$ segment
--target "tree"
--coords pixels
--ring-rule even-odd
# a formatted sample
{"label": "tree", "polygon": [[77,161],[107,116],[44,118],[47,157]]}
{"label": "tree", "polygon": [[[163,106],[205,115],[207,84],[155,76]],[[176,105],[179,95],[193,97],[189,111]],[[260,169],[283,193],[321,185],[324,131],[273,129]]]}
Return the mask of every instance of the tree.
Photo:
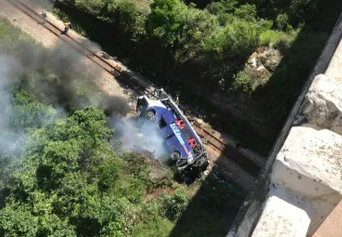
{"label": "tree", "polygon": [[172,221],[177,220],[185,209],[188,203],[188,198],[187,194],[183,191],[181,190],[177,190],[176,192],[171,195],[166,195],[162,197],[162,205],[161,210],[162,214],[166,216],[168,219]]}
{"label": "tree", "polygon": [[251,22],[256,22],[258,18],[257,15],[257,10],[255,5],[245,4],[247,5],[242,5],[239,7],[235,9],[234,14],[237,17],[241,19],[243,19],[247,21],[253,23]]}
{"label": "tree", "polygon": [[51,124],[57,116],[57,112],[50,106],[48,106],[37,101],[32,95],[21,89],[18,89],[13,92],[12,111],[12,124],[15,129],[20,130],[29,128],[38,127],[44,125]]}
{"label": "tree", "polygon": [[240,63],[244,61],[257,46],[259,41],[259,29],[258,25],[251,24],[246,21],[238,19],[234,19],[230,24],[223,28],[218,29],[216,33],[212,37],[207,37],[203,43],[203,47],[204,51],[208,53],[215,54],[215,58],[218,60],[225,60],[240,64]]}
{"label": "tree", "polygon": [[286,30],[286,29],[288,25],[288,20],[289,22],[288,15],[285,13],[281,14],[280,13],[277,17],[275,22],[278,29],[279,30]]}
{"label": "tree", "polygon": [[151,12],[147,20],[148,31],[151,35],[160,39],[165,46],[176,47],[184,41],[183,29],[187,12],[187,6],[182,2],[178,0],[155,0],[151,5]]}
{"label": "tree", "polygon": [[[61,119],[52,126],[38,129],[33,133],[23,160],[22,168],[13,173],[11,181],[6,187],[11,191],[6,199],[6,207],[0,210],[0,233],[9,236],[122,236],[121,223],[122,206],[124,202],[120,200],[119,195],[113,195],[112,190],[100,191],[98,184],[102,162],[115,164],[116,157],[111,146],[107,141],[113,132],[106,125],[103,112],[91,107],[77,111],[69,118]],[[112,170],[113,176],[117,177],[114,172],[120,172],[117,168]],[[117,162],[119,168],[121,162]]]}

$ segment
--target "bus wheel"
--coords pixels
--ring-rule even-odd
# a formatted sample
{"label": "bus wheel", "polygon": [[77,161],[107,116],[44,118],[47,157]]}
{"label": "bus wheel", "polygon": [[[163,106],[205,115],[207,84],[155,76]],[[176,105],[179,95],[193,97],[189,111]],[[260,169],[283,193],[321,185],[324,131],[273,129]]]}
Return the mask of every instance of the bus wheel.
{"label": "bus wheel", "polygon": [[152,110],[148,110],[146,114],[147,117],[150,118],[154,117],[156,113],[156,111],[151,109]]}
{"label": "bus wheel", "polygon": [[171,159],[175,161],[180,159],[181,154],[180,153],[179,151],[174,151],[176,152],[172,152],[170,158],[171,156]]}

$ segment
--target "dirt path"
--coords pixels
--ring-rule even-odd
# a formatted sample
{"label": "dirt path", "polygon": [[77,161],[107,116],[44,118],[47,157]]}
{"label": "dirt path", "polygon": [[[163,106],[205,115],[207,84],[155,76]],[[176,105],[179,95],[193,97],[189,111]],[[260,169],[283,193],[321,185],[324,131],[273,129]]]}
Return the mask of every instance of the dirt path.
{"label": "dirt path", "polygon": [[[47,48],[52,48],[59,44],[63,43],[63,41],[39,23],[29,17],[16,8],[6,0],[0,0],[0,16],[6,19],[13,25],[19,28],[30,36],[37,42]],[[133,92],[126,88],[121,87],[119,84],[111,74],[103,70],[100,71],[102,72],[98,77],[94,79],[95,84],[104,92],[109,95],[121,96],[129,100]],[[47,19],[61,28],[59,29],[63,29],[63,22],[59,20],[54,16],[51,13],[47,12]],[[86,40],[85,38],[79,35],[71,29],[68,33],[73,37]],[[95,65],[89,58],[84,57],[83,61],[87,64]],[[36,9],[37,12],[41,12],[41,9]],[[94,46],[97,44],[93,44]]]}

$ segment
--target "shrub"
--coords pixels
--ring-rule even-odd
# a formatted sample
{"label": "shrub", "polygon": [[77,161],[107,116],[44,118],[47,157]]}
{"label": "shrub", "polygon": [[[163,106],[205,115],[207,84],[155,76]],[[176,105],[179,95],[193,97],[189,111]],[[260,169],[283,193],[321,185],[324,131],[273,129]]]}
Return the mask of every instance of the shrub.
{"label": "shrub", "polygon": [[232,87],[234,90],[241,90],[244,92],[252,92],[258,87],[265,84],[269,79],[271,75],[267,70],[263,72],[251,71],[241,71],[237,73],[234,77],[234,79]]}
{"label": "shrub", "polygon": [[154,219],[138,224],[135,228],[132,236],[137,237],[168,237],[171,233],[173,226],[174,228],[173,223],[166,219],[160,217],[160,216],[156,215]]}
{"label": "shrub", "polygon": [[133,41],[138,39],[145,34],[145,26],[146,16],[147,12],[139,11],[141,10],[137,9],[137,5],[130,1],[126,0],[122,0],[117,3],[117,7],[114,12],[110,13],[114,15],[115,15],[116,18],[122,31],[131,36]]}
{"label": "shrub", "polygon": [[234,15],[239,18],[242,19],[246,20],[250,22],[254,22],[258,19],[257,14],[256,6],[254,5],[246,4],[241,6],[235,10]]}
{"label": "shrub", "polygon": [[234,77],[233,88],[235,90],[240,89],[245,92],[249,92],[252,91],[253,87],[253,77],[249,74],[243,71],[239,71]]}
{"label": "shrub", "polygon": [[172,229],[174,226],[172,222],[167,219],[160,216],[159,211],[160,206],[155,202],[148,202],[148,203],[144,205],[141,212],[141,216],[142,222],[141,222],[137,225],[135,227],[133,231],[132,236],[137,237],[167,237],[171,233]]}
{"label": "shrub", "polygon": [[240,63],[244,61],[257,46],[259,42],[259,30],[257,26],[249,23],[247,21],[236,19],[232,23],[223,28],[219,28],[213,36],[207,38],[203,43],[203,50],[207,52],[213,52],[216,54],[216,58],[222,60],[231,60],[235,63],[238,62]]}
{"label": "shrub", "polygon": [[290,48],[290,47],[297,36],[299,30],[288,32],[290,33],[281,32],[283,31],[272,30],[268,30],[261,33],[259,38],[260,40],[260,44],[265,46],[269,46],[271,44],[281,49],[286,49]]}
{"label": "shrub", "polygon": [[227,24],[231,22],[234,16],[233,15],[234,9],[236,8],[237,2],[236,0],[231,0],[233,1],[227,1],[213,2],[208,5],[207,4],[206,11],[207,9],[209,13],[214,15],[217,16],[218,22],[219,22],[221,26],[225,26]]}
{"label": "shrub", "polygon": [[14,115],[12,119],[12,125],[14,128],[19,130],[29,128],[43,126],[41,125],[51,124],[54,119],[57,118],[57,112],[51,107],[53,106],[48,106],[37,101],[37,99],[32,95],[23,90],[14,90],[14,97],[12,102],[13,110]]}
{"label": "shrub", "polygon": [[105,5],[105,1],[101,0],[77,0],[79,1],[75,1],[75,5],[80,8],[86,9],[89,12],[93,14],[99,14]]}
{"label": "shrub", "polygon": [[170,220],[173,221],[177,220],[185,209],[188,204],[188,200],[189,200],[187,195],[184,191],[180,190],[177,190],[176,192],[171,195],[164,195],[161,200],[162,204],[161,209],[161,213]]}
{"label": "shrub", "polygon": [[285,13],[281,14],[279,14],[276,19],[275,24],[276,22],[276,26],[278,30],[286,30],[288,23],[289,19],[287,14]]}
{"label": "shrub", "polygon": [[6,49],[11,50],[22,40],[27,40],[30,38],[25,34],[23,33],[17,28],[12,27],[8,21],[4,19],[0,18],[0,47],[3,52],[5,48]]}

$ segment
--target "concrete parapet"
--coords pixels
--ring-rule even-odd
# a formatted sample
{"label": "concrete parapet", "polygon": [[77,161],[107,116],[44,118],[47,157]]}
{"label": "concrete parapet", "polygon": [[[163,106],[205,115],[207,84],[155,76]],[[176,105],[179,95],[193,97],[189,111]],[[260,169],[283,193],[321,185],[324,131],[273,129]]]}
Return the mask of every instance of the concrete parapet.
{"label": "concrete parapet", "polygon": [[296,121],[302,121],[304,126],[309,126],[314,128],[321,129],[325,128],[335,132],[342,135],[342,81],[331,78],[324,75],[318,75],[314,80],[314,81],[305,97],[305,99],[301,108],[301,111]]}
{"label": "concrete parapet", "polygon": [[303,236],[310,235],[314,233],[328,215],[340,201],[342,196],[342,136],[328,130],[324,130],[318,131],[311,128],[303,127],[293,127],[286,141],[277,156],[270,175],[271,183],[267,199],[260,218],[253,233],[252,237],[279,236]]}
{"label": "concrete parapet", "polygon": [[318,131],[311,128],[301,127],[293,127],[290,132],[289,136],[281,150],[278,154],[272,169],[271,178],[272,183],[280,183],[289,188],[309,198],[313,198],[319,196],[325,196],[333,192],[337,192],[342,193],[342,145],[342,137],[328,130],[324,130]]}
{"label": "concrete parapet", "polygon": [[278,186],[276,189],[272,190],[272,193],[265,203],[263,211],[259,221],[253,233],[252,237],[281,237],[286,236],[297,237],[301,237],[305,236],[309,227],[311,221],[309,216],[306,211],[301,207],[306,204],[302,197],[293,193],[289,190],[287,190],[282,186]]}

